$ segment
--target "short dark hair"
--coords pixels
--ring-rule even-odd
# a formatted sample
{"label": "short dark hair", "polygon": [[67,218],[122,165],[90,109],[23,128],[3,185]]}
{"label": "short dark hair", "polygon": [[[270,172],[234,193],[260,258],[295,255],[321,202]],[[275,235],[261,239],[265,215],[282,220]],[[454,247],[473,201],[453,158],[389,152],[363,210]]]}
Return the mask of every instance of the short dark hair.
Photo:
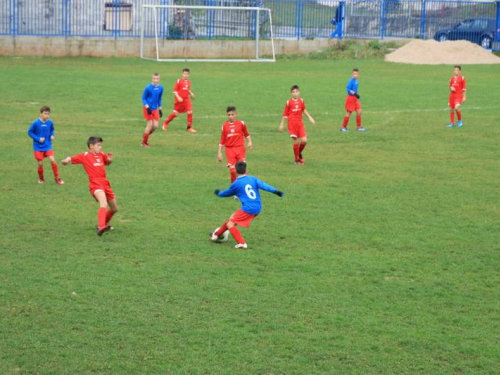
{"label": "short dark hair", "polygon": [[151,75],[153,76],[160,76],[160,74],[156,72]]}
{"label": "short dark hair", "polygon": [[100,142],[103,142],[103,139],[100,137],[96,136],[92,136],[88,138],[87,145],[89,149],[91,144],[92,145],[93,145]]}
{"label": "short dark hair", "polygon": [[353,68],[353,72],[359,72],[359,69],[357,68]]}
{"label": "short dark hair", "polygon": [[236,170],[236,173],[241,175],[246,173],[246,162],[242,161],[238,161],[235,166]]}
{"label": "short dark hair", "polygon": [[298,85],[293,85],[290,90],[291,91],[296,90],[300,90]]}
{"label": "short dark hair", "polygon": [[42,106],[40,109],[40,113],[47,112],[45,111],[50,112],[51,112],[50,108],[47,106]]}
{"label": "short dark hair", "polygon": [[226,112],[227,113],[232,112],[230,111],[236,112],[236,107],[232,106],[228,106]]}
{"label": "short dark hair", "polygon": [[459,65],[455,65],[454,68],[458,68],[461,72],[461,66]]}
{"label": "short dark hair", "polygon": [[186,72],[190,73],[190,69],[188,68],[184,68],[182,72]]}

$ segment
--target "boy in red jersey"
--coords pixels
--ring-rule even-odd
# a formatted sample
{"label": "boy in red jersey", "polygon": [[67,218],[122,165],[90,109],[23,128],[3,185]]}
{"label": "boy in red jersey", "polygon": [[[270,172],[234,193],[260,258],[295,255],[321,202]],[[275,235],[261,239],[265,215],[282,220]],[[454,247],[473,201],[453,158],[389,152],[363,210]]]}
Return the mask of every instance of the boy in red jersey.
{"label": "boy in red jersey", "polygon": [[159,84],[160,80],[159,72],[152,75],[152,83],[150,84],[144,89],[142,97],[144,119],[147,121],[145,130],[143,134],[143,138],[141,146],[146,148],[150,148],[148,141],[149,137],[158,127],[159,118],[163,116],[161,108],[162,102],[163,87]]}
{"label": "boy in red jersey", "polygon": [[295,160],[295,164],[302,165],[305,163],[302,153],[307,143],[307,135],[302,118],[302,114],[305,114],[308,118],[311,124],[315,124],[315,121],[307,111],[304,101],[300,96],[299,86],[295,85],[291,87],[291,93],[292,99],[288,100],[286,103],[279,129],[280,132],[283,132],[284,126],[284,121],[288,120],[288,130],[293,142],[293,149]]}
{"label": "boy in red jersey", "polygon": [[119,210],[116,201],[115,196],[106,177],[106,165],[110,165],[113,161],[113,153],[101,153],[103,138],[94,136],[89,138],[87,142],[89,152],[82,153],[77,155],[65,158],[62,162],[63,165],[74,164],[82,164],[89,178],[89,189],[91,194],[99,204],[97,234],[100,236],[107,231],[113,230],[109,223],[114,214]]}
{"label": "boy in red jersey", "polygon": [[52,142],[55,137],[54,123],[50,119],[50,109],[47,105],[40,108],[40,117],[34,121],[28,130],[28,134],[33,140],[34,156],[37,161],[38,167],[39,184],[45,183],[44,176],[43,160],[47,157],[51,163],[55,181],[59,185],[63,185],[64,181],[59,178],[58,166],[55,160],[52,148]]}
{"label": "boy in red jersey", "polygon": [[221,134],[217,158],[218,162],[222,162],[222,148],[225,147],[225,150],[227,162],[230,169],[230,180],[232,184],[236,179],[236,173],[235,166],[238,161],[245,161],[245,139],[247,139],[247,149],[251,149],[253,147],[251,137],[244,122],[236,119],[237,115],[235,106],[228,106],[227,111],[228,121],[223,124]]}
{"label": "boy in red jersey", "polygon": [[190,73],[190,69],[184,67],[182,74],[182,78],[177,80],[175,84],[173,89],[174,97],[174,109],[172,113],[164,123],[162,127],[164,131],[167,131],[170,122],[181,113],[187,113],[187,131],[193,133],[198,133],[192,126],[193,120],[192,106],[191,99],[194,99],[194,94],[191,90],[191,83],[189,80]]}
{"label": "boy in red jersey", "polygon": [[451,78],[449,83],[450,93],[448,106],[450,107],[450,123],[446,126],[450,127],[454,127],[454,116],[456,111],[458,120],[457,124],[458,128],[463,126],[462,117],[460,109],[461,103],[466,102],[466,82],[464,77],[461,73],[461,66],[458,65],[454,67],[454,74]]}

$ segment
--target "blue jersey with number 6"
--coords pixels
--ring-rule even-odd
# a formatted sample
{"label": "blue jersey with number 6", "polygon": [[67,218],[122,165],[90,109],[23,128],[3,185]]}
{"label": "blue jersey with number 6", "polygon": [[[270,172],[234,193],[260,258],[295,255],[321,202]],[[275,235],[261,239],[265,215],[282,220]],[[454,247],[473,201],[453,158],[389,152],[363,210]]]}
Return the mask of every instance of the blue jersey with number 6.
{"label": "blue jersey with number 6", "polygon": [[261,210],[261,198],[259,193],[259,189],[274,193],[278,191],[275,187],[269,185],[255,177],[246,175],[238,177],[231,185],[229,189],[219,192],[218,197],[228,197],[236,195],[242,204],[241,209],[245,212],[251,214],[259,214]]}

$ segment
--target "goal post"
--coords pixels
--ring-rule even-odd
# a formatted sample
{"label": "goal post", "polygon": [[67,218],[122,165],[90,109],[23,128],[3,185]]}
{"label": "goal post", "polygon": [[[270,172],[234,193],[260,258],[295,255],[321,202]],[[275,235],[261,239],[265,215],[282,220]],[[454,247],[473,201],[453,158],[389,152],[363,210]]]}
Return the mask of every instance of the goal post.
{"label": "goal post", "polygon": [[[255,7],[215,6],[162,5],[144,4],[141,9],[140,22],[140,58],[162,62],[266,62],[276,62],[271,10],[267,8]],[[203,50],[208,57],[198,56],[194,57],[190,56],[173,57],[175,47],[181,45],[188,55]],[[222,46],[232,45],[226,50],[222,50]],[[235,56],[228,56],[230,51],[234,51]],[[267,53],[263,53],[265,43]],[[271,57],[261,57],[266,55]]]}

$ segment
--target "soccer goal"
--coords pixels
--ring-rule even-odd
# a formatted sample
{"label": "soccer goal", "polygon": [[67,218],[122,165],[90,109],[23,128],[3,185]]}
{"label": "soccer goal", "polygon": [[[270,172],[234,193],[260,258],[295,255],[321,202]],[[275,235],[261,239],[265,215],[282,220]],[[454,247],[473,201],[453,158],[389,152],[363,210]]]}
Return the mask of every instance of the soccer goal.
{"label": "soccer goal", "polygon": [[256,7],[166,5],[156,5],[146,4],[142,6],[140,21],[140,58],[163,62],[188,61],[229,62],[275,62],[275,50],[273,34],[271,9]]}

